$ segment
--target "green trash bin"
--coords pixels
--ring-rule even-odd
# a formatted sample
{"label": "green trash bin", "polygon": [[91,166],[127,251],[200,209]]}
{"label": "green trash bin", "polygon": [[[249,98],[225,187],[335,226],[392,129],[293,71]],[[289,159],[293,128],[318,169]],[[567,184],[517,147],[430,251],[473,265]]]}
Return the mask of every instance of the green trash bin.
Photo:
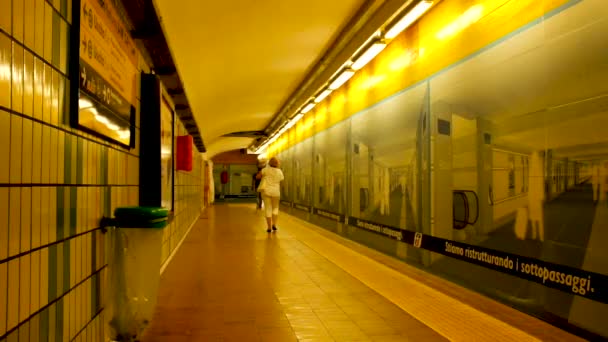
{"label": "green trash bin", "polygon": [[157,298],[160,273],[161,253],[163,229],[168,223],[169,211],[163,208],[151,207],[122,207],[115,210],[113,224],[116,228],[113,232],[113,261],[111,265],[112,282],[114,289],[113,302],[114,306],[111,323],[114,331],[115,339],[121,341],[131,341],[140,339],[143,331],[152,319]]}

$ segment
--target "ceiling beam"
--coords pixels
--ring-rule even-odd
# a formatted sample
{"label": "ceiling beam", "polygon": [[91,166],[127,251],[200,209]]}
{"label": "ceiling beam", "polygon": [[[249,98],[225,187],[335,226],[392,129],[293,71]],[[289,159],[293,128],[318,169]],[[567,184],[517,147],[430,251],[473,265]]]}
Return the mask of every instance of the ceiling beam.
{"label": "ceiling beam", "polygon": [[182,120],[189,134],[193,136],[194,143],[200,153],[207,152],[197,124],[194,118],[189,110],[190,106],[186,95],[183,88],[181,79],[177,70],[160,23],[159,17],[152,0],[122,0],[122,4],[128,17],[132,26],[131,34],[133,38],[141,42],[149,57],[152,63],[151,68],[155,74],[161,77],[163,82],[173,88],[169,89],[168,93],[176,105],[175,107],[177,116]]}
{"label": "ceiling beam", "polygon": [[266,127],[264,131],[269,135],[279,128],[285,122],[289,120],[291,116],[295,115],[295,111],[302,106],[341,69],[344,64],[373,36],[375,32],[395,17],[398,13],[411,4],[413,0],[377,0],[367,2],[348,22],[331,45],[313,66],[293,93],[289,95],[277,113]]}

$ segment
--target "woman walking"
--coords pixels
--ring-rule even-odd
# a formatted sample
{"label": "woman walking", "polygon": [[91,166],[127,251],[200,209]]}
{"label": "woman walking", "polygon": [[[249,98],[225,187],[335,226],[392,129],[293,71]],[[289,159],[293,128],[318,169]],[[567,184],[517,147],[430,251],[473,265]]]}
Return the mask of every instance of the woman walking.
{"label": "woman walking", "polygon": [[277,158],[272,157],[267,165],[271,166],[263,169],[257,173],[256,178],[261,179],[261,183],[258,188],[261,193],[264,204],[267,224],[267,232],[271,232],[273,230],[277,231],[277,222],[279,210],[280,190],[280,183],[285,178],[282,172],[279,168],[279,162]]}

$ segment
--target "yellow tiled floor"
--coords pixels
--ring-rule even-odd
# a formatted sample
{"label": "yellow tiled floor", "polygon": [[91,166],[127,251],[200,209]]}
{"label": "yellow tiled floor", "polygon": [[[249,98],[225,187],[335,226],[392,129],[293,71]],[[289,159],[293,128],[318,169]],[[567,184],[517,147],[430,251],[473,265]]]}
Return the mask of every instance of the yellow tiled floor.
{"label": "yellow tiled floor", "polygon": [[[446,341],[487,341],[579,340],[574,337],[545,323],[492,302],[419,272],[412,271],[407,275],[377,261],[380,257],[372,258],[353,250],[360,248],[324,232],[288,215],[281,215],[278,233],[266,234],[264,218],[251,204],[227,204],[212,207],[205,218],[196,224],[162,276],[156,313],[143,341]],[[498,319],[475,309],[476,304],[500,312]],[[475,299],[474,303],[464,303],[443,293],[454,293]],[[421,277],[439,284],[439,289],[419,281]],[[512,320],[508,325],[503,320]]]}
{"label": "yellow tiled floor", "polygon": [[421,341],[444,341],[444,338],[369,288],[340,268],[294,237],[291,231],[298,228],[279,225],[279,231],[271,234],[265,233],[264,218],[250,205],[218,205],[210,210],[208,219],[201,220],[192,230],[162,276],[156,313],[143,341]]}

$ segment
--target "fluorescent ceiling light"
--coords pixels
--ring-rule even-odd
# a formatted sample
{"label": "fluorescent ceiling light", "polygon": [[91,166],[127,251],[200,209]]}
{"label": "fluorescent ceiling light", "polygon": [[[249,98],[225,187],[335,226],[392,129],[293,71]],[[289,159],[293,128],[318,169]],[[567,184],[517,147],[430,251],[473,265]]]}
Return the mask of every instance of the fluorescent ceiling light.
{"label": "fluorescent ceiling light", "polygon": [[417,20],[433,5],[433,1],[426,0],[422,0],[411,10],[406,13],[401,20],[400,20],[389,29],[385,34],[385,38],[389,39],[393,39]]}
{"label": "fluorescent ceiling light", "polygon": [[288,129],[294,126],[304,115],[305,114],[300,113],[295,116],[295,117],[290,120],[286,126]]}
{"label": "fluorescent ceiling light", "polygon": [[293,118],[292,118],[291,122],[294,124],[298,122],[299,120],[303,118],[304,114],[300,113],[298,114]]}
{"label": "fluorescent ceiling light", "polygon": [[283,126],[279,131],[278,136],[282,135],[283,133],[289,129],[289,126],[287,125]]}
{"label": "fluorescent ceiling light", "polygon": [[311,109],[315,107],[315,104],[316,103],[312,102],[310,103],[303,108],[300,113],[305,114],[311,110]]}
{"label": "fluorescent ceiling light", "polygon": [[362,54],[357,58],[351,66],[352,69],[357,70],[361,69],[382,51],[386,47],[386,43],[378,41],[374,43]]}
{"label": "fluorescent ceiling light", "polygon": [[330,89],[326,89],[318,95],[314,100],[315,103],[318,103],[324,100],[327,96],[331,94],[332,91]]}
{"label": "fluorescent ceiling light", "polygon": [[269,142],[266,142],[266,143],[259,147],[256,151],[256,153],[260,153],[261,152],[266,151],[267,148],[269,144]]}
{"label": "fluorescent ceiling light", "polygon": [[331,90],[336,90],[349,80],[355,73],[353,70],[346,69],[330,84],[328,88]]}

